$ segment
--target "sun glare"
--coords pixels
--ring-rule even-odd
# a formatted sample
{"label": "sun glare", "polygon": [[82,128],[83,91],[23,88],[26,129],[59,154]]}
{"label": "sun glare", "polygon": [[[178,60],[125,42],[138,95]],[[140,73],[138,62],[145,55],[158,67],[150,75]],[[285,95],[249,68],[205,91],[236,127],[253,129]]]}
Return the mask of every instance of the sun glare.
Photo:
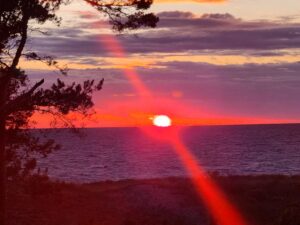
{"label": "sun glare", "polygon": [[153,121],[153,125],[160,127],[167,127],[171,126],[172,122],[170,118],[168,116],[164,115],[156,115],[155,117],[154,115]]}

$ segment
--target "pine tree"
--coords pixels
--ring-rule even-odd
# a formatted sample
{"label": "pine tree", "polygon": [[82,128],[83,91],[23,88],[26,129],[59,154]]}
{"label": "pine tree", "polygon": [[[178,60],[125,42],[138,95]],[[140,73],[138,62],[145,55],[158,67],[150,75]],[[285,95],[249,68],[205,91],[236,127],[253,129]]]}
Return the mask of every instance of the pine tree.
{"label": "pine tree", "polygon": [[[29,34],[30,27],[28,22],[33,22],[43,24],[48,20],[60,25],[60,19],[56,14],[62,4],[69,4],[72,0],[0,0],[0,221],[1,225],[6,225],[5,217],[6,185],[7,179],[26,176],[32,172],[36,165],[36,163],[34,155],[40,154],[45,156],[59,147],[53,140],[42,140],[33,136],[28,132],[30,117],[36,112],[43,112],[67,121],[66,116],[71,112],[75,112],[83,114],[87,114],[93,105],[92,96],[92,92],[101,90],[103,83],[103,79],[97,82],[93,80],[87,80],[80,84],[75,83],[67,84],[59,79],[49,88],[43,88],[44,80],[43,79],[32,85],[26,72],[19,67],[20,58],[25,57],[28,59],[41,61],[59,70],[63,75],[67,75],[67,71],[59,66],[57,61],[53,58],[49,56],[41,56],[34,52],[26,52],[25,47]],[[137,29],[143,27],[155,27],[158,20],[155,14],[145,12],[152,5],[152,0],[114,0],[110,1],[104,0],[82,0],[108,17],[113,29],[120,31],[128,29]],[[73,127],[73,124],[66,122],[65,125]]]}

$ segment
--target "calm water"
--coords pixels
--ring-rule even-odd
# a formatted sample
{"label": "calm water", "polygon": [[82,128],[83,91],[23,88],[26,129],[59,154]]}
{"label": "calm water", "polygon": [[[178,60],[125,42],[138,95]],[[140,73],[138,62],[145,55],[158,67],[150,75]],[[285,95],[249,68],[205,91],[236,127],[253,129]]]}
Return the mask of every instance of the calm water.
{"label": "calm water", "polygon": [[[102,128],[100,129],[83,129],[84,137],[79,137],[65,130],[48,130],[47,133],[62,145],[62,149],[54,153],[40,162],[43,167],[48,167],[50,176],[57,179],[80,182],[85,182],[105,180],[114,180],[132,178],[142,178],[176,176],[187,176],[177,156],[170,145],[150,138],[137,128]],[[223,174],[300,174],[300,125],[254,125],[250,126],[224,126],[194,127],[184,128],[182,135],[183,139],[186,144],[196,156],[200,163],[209,171],[217,171]]]}

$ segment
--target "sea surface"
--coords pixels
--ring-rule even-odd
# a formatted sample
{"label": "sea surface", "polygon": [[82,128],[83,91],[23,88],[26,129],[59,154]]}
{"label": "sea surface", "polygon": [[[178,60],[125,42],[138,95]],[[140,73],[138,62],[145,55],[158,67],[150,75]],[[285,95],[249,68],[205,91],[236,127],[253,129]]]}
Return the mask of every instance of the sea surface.
{"label": "sea surface", "polygon": [[[81,129],[81,135],[77,135],[65,129],[52,129],[44,130],[48,137],[55,139],[63,148],[49,155],[48,158],[39,160],[39,165],[43,168],[47,167],[50,178],[76,182],[90,182],[106,180],[111,180],[168,177],[173,176],[188,176],[178,157],[170,144],[150,137],[138,128],[94,128],[90,129]],[[232,126],[207,126],[182,128],[181,135],[183,141],[204,168],[210,172],[217,172],[224,175],[265,174],[300,174],[300,125],[291,125],[254,125]],[[33,131],[37,136],[39,131]]]}

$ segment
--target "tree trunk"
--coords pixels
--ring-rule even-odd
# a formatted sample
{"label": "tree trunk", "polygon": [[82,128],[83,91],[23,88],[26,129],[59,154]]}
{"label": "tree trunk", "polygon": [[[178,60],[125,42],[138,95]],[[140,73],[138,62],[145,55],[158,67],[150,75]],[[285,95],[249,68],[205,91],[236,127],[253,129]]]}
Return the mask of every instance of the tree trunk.
{"label": "tree trunk", "polygon": [[6,209],[6,168],[5,149],[5,141],[6,137],[5,132],[5,120],[0,118],[0,225],[5,225]]}
{"label": "tree trunk", "polygon": [[4,76],[7,75],[0,72],[0,109],[2,109],[0,112],[0,225],[5,225],[6,223],[6,170],[6,155],[5,151],[6,141],[6,116],[4,112],[5,106],[7,100],[8,92],[8,88],[9,80],[8,76]]}

